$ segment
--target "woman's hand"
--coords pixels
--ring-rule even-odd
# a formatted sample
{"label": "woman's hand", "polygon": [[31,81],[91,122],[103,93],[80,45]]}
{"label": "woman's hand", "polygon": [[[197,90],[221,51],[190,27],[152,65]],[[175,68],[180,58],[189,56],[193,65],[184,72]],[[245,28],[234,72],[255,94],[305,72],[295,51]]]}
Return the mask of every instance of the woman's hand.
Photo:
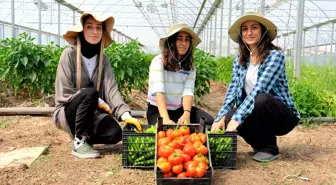
{"label": "woman's hand", "polygon": [[228,124],[226,130],[227,131],[236,131],[236,130],[239,125],[239,123],[237,121],[233,120],[231,120]]}
{"label": "woman's hand", "polygon": [[182,115],[178,121],[178,124],[189,124],[190,122],[190,113],[186,111],[185,111],[183,115]]}
{"label": "woman's hand", "polygon": [[220,121],[216,122],[215,121],[212,125],[211,132],[215,132],[219,129],[225,130],[224,129],[224,123],[225,117],[223,117]]}
{"label": "woman's hand", "polygon": [[211,132],[215,132],[220,129],[224,130],[224,122],[219,122],[221,121],[217,122],[214,122],[212,125]]}
{"label": "woman's hand", "polygon": [[163,118],[163,124],[175,124],[175,122],[171,120],[170,120],[169,116],[168,118]]}

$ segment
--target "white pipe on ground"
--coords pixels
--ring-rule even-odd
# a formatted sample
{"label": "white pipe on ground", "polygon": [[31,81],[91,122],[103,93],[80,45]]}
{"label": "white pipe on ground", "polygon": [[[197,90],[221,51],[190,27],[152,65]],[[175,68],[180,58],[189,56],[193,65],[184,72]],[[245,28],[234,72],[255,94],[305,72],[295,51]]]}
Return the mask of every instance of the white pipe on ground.
{"label": "white pipe on ground", "polygon": [[[11,107],[9,108],[0,108],[0,116],[7,115],[51,115],[55,108],[56,107]],[[140,118],[144,118],[146,113],[146,111],[136,110],[131,110],[131,114],[133,117]]]}
{"label": "white pipe on ground", "polygon": [[[51,115],[55,108],[56,107],[10,107],[8,108],[0,108],[0,116],[9,115]],[[310,122],[332,122],[336,123],[336,118],[332,117],[311,117],[307,118],[301,118],[304,120]],[[144,110],[131,110],[131,115],[136,118],[146,118],[146,111]]]}

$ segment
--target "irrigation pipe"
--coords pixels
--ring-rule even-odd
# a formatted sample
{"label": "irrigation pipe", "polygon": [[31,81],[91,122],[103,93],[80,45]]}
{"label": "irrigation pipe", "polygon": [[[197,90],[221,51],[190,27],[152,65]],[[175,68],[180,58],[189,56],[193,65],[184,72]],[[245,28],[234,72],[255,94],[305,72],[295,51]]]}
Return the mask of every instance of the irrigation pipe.
{"label": "irrigation pipe", "polygon": [[[0,108],[0,116],[9,115],[51,115],[53,111],[56,108],[52,107],[12,107],[8,108]],[[315,123],[322,122],[332,122],[336,123],[336,118],[332,117],[311,117],[307,118],[301,118],[306,122],[317,122]],[[133,117],[140,118],[145,118],[145,110],[131,110],[131,114]]]}
{"label": "irrigation pipe", "polygon": [[[0,116],[9,115],[51,115],[55,108],[56,107],[11,107],[9,108],[0,108]],[[143,110],[131,110],[131,114],[133,117],[140,118],[144,118],[145,116],[145,111]]]}

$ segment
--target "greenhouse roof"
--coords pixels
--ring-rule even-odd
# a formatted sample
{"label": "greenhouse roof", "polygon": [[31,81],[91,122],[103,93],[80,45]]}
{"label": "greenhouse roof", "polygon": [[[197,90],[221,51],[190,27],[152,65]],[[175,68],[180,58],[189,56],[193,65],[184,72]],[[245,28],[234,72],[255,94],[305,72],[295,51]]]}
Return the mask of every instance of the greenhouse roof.
{"label": "greenhouse roof", "polygon": [[[220,39],[220,31],[223,30],[222,39],[226,39],[230,12],[232,16],[231,23],[237,19],[242,13],[241,9],[248,10],[260,10],[260,0],[232,0],[232,5],[231,12],[229,6],[231,0],[126,0],[42,0],[41,9],[42,9],[41,16],[42,31],[58,34],[58,1],[61,5],[60,10],[61,23],[60,28],[62,34],[78,20],[81,12],[98,12],[105,15],[112,15],[115,19],[115,24],[114,28],[133,39],[137,39],[143,44],[148,47],[157,47],[159,38],[166,35],[170,24],[183,22],[194,28],[195,31],[200,34],[206,29],[210,29],[210,23],[216,21],[213,25],[212,29],[214,30],[216,24],[216,37],[212,38],[213,43]],[[303,25],[306,29],[306,46],[318,44],[321,45],[335,43],[331,40],[332,30],[332,22],[336,21],[336,0],[305,0],[304,11],[304,21]],[[278,32],[280,37],[277,42],[291,46],[293,45],[293,39],[289,37],[281,37],[295,32],[296,28],[298,4],[298,0],[265,0],[264,12],[265,16],[274,22],[278,27]],[[21,25],[31,28],[38,29],[38,0],[15,0],[15,24]],[[0,21],[7,22],[11,22],[11,0],[0,0]],[[221,15],[221,9],[223,6],[223,15]],[[316,27],[319,27],[319,32],[316,31]],[[222,20],[222,29],[220,29],[221,22]]]}

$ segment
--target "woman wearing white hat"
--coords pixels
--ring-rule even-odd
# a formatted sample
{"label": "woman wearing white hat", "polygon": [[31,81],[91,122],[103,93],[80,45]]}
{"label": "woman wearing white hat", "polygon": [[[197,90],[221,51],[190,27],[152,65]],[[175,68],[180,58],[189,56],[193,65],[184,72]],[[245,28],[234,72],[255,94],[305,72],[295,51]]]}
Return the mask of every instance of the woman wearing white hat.
{"label": "woman wearing white hat", "polygon": [[265,18],[259,12],[251,11],[246,13],[235,22],[230,28],[228,32],[231,39],[239,44],[239,54],[234,61],[232,75],[232,79],[225,97],[224,103],[216,118],[211,131],[226,127],[226,131],[233,131],[237,130],[239,135],[243,137],[246,142],[251,145],[254,150],[253,159],[260,162],[266,162],[274,160],[279,157],[279,152],[276,136],[284,135],[291,131],[298,123],[300,118],[300,114],[296,109],[289,91],[285,69],[285,58],[279,47],[272,44],[277,34],[277,27],[269,20]]}
{"label": "woman wearing white hat", "polygon": [[193,48],[195,47],[201,42],[199,37],[185,24],[174,24],[169,27],[168,36],[160,39],[160,44],[161,54],[155,57],[150,65],[149,80],[149,86],[147,99],[148,105],[147,114],[148,124],[156,124],[158,117],[162,117],[164,124],[176,123],[183,124],[192,122],[193,123],[198,123],[201,118],[205,118],[205,124],[213,124],[213,117],[199,108],[192,106],[193,102],[194,91],[196,72],[193,55]]}
{"label": "woman wearing white hat", "polygon": [[122,136],[121,128],[116,120],[122,120],[128,123],[132,123],[136,125],[139,130],[141,128],[137,120],[131,117],[129,106],[125,104],[118,90],[116,82],[113,74],[108,56],[103,53],[103,49],[107,47],[113,42],[110,34],[112,30],[114,22],[114,18],[99,15],[91,13],[84,13],[80,18],[80,23],[66,32],[64,38],[70,45],[62,53],[57,70],[55,86],[56,91],[55,96],[56,108],[53,114],[53,120],[57,127],[66,131],[74,139],[72,147],[72,154],[80,158],[94,158],[100,156],[99,152],[92,148],[92,144],[114,144],[120,141]]}

